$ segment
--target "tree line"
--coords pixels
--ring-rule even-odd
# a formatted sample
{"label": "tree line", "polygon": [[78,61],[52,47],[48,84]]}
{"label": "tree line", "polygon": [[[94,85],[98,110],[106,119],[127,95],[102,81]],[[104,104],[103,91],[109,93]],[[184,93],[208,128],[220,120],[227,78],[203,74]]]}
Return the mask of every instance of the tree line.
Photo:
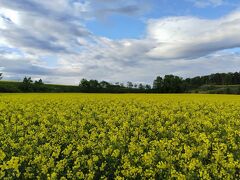
{"label": "tree line", "polygon": [[[153,81],[152,85],[148,84],[128,82],[125,84],[118,82],[114,84],[106,81],[90,80],[85,79],[85,78],[80,81],[79,86],[75,86],[53,85],[45,84],[41,79],[34,81],[29,77],[25,77],[22,82],[15,84],[16,85],[12,91],[9,90],[12,85],[5,83],[5,87],[0,87],[0,92],[36,92],[75,92],[98,93],[183,93],[190,92],[195,89],[198,89],[207,85],[240,85],[240,72],[235,72],[233,73],[217,73],[209,75],[203,76],[198,76],[191,78],[184,78],[174,75],[165,75],[164,77],[158,76]],[[2,78],[3,73],[0,73],[0,81]]]}

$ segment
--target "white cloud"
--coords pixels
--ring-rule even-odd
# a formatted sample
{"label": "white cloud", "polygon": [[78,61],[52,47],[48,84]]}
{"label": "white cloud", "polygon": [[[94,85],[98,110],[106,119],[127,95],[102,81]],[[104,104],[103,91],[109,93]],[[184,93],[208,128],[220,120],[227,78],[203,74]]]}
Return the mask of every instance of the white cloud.
{"label": "white cloud", "polygon": [[157,59],[175,59],[184,58],[191,59],[200,57],[220,50],[233,48],[236,47],[240,47],[240,36],[239,32],[240,26],[240,12],[234,12],[222,18],[214,20],[201,19],[194,17],[172,17],[163,19],[151,20],[148,23],[148,38],[155,40],[157,44],[155,48],[154,48],[148,53],[149,57]]}
{"label": "white cloud", "polygon": [[225,2],[224,0],[189,0],[195,3],[193,4],[198,7],[203,8],[208,6],[212,6],[215,7],[223,5]]}

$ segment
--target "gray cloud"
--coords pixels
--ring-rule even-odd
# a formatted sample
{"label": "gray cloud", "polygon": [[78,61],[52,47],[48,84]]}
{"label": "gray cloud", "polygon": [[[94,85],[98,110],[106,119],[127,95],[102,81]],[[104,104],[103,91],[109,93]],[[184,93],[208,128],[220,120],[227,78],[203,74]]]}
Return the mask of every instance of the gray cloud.
{"label": "gray cloud", "polygon": [[141,9],[137,6],[132,5],[130,6],[126,6],[118,8],[108,8],[100,10],[98,13],[101,14],[103,13],[105,15],[113,13],[128,14],[126,15],[138,14]]}
{"label": "gray cloud", "polygon": [[62,46],[56,44],[54,45],[51,41],[52,38],[46,39],[40,39],[32,35],[30,35],[24,31],[19,30],[17,31],[0,31],[0,32],[4,37],[5,40],[6,38],[8,42],[12,45],[16,47],[20,47],[24,49],[26,48],[36,50],[43,50],[50,52],[67,52],[66,48]]}
{"label": "gray cloud", "polygon": [[98,19],[99,15],[101,17],[107,16],[113,14],[119,14],[132,16],[133,15],[139,15],[143,14],[147,12],[151,9],[151,5],[150,4],[151,0],[147,2],[148,1],[140,0],[128,0],[130,1],[122,0],[117,0],[119,1],[111,0],[91,0],[89,1],[91,6],[94,10],[94,14]]}

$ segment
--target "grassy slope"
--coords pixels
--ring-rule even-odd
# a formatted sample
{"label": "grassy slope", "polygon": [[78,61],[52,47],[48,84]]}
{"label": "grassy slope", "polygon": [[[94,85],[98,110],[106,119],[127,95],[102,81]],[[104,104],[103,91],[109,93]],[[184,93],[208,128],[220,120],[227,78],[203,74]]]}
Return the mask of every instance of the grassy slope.
{"label": "grassy slope", "polygon": [[240,94],[240,85],[204,85],[200,87],[191,91],[192,92],[204,93],[217,94]]}
{"label": "grassy slope", "polygon": [[[45,88],[46,86],[49,92],[78,92],[79,90],[78,86],[68,85],[62,85],[48,84],[44,84]],[[21,84],[21,82],[11,81],[0,81],[0,92],[20,92],[20,90],[19,88]]]}

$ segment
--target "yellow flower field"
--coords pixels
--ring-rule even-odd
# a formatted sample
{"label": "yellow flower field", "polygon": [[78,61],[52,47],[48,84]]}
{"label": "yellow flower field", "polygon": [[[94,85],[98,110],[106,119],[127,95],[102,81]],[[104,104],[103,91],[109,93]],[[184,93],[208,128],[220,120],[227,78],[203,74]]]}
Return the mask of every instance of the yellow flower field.
{"label": "yellow flower field", "polygon": [[240,179],[240,96],[226,95],[176,95],[125,94],[121,95],[105,94],[0,94],[0,179],[79,179],[214,179]]}

